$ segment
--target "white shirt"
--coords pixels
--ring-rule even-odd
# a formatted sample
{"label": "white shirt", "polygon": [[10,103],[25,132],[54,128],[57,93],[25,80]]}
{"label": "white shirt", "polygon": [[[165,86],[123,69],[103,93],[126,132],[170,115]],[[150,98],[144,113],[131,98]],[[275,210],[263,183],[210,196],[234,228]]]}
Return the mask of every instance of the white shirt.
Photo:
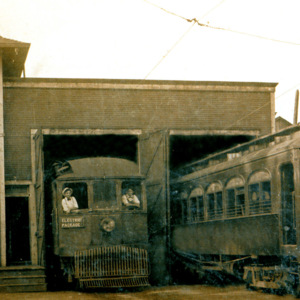
{"label": "white shirt", "polygon": [[63,198],[62,203],[63,211],[67,213],[68,213],[72,210],[78,208],[78,205],[76,200],[75,197],[72,196],[70,200],[67,199],[67,197]]}
{"label": "white shirt", "polygon": [[136,195],[128,196],[130,195],[126,194],[122,196],[122,203],[126,206],[128,206],[130,204],[135,204],[139,207],[140,206],[140,202]]}

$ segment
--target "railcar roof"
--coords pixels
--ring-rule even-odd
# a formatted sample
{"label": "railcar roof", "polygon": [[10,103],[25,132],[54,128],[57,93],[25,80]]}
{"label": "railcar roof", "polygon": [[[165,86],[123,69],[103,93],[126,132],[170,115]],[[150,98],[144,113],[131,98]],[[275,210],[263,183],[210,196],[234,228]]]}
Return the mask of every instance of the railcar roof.
{"label": "railcar roof", "polygon": [[194,162],[183,167],[182,170],[186,175],[174,179],[173,183],[191,180],[197,177],[199,177],[220,171],[229,168],[269,156],[292,149],[300,149],[300,125],[296,125],[280,131],[276,133],[264,136],[246,143],[233,147],[221,152],[211,155],[208,157],[198,161]]}
{"label": "railcar roof", "polygon": [[123,178],[127,177],[140,178],[144,178],[141,175],[137,164],[131,161],[124,159],[119,158],[101,157],[92,157],[84,158],[67,161],[71,168],[65,174],[61,175],[55,178],[61,180],[61,179],[84,178]]}

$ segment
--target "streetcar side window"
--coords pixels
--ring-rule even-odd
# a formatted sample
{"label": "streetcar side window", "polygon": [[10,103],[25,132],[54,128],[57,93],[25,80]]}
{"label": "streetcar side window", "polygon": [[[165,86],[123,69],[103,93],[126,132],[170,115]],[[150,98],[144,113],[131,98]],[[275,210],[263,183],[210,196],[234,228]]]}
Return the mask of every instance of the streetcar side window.
{"label": "streetcar side window", "polygon": [[266,181],[268,182],[262,182],[262,194],[263,208],[263,212],[268,213],[272,212],[271,211],[271,186],[270,181]]}
{"label": "streetcar side window", "polygon": [[181,200],[182,210],[182,222],[183,224],[187,223],[188,217],[188,212],[187,199],[183,199]]}
{"label": "streetcar side window", "polygon": [[112,180],[103,180],[99,181],[95,181],[93,185],[94,206],[94,208],[99,209],[112,209],[116,207],[117,207],[116,186],[116,182]]}
{"label": "streetcar side window", "polygon": [[180,195],[178,190],[176,189],[171,191],[172,199],[172,204],[171,208],[172,212],[172,223],[175,224],[181,224],[182,220],[182,207],[179,195]]}
{"label": "streetcar side window", "polygon": [[255,173],[250,177],[248,190],[249,192],[248,196],[249,198],[249,211],[250,215],[260,214],[267,213],[271,213],[272,209],[271,196],[271,191],[270,174],[265,171],[260,171]]}
{"label": "streetcar side window", "polygon": [[199,196],[198,199],[198,219],[199,221],[203,221],[204,219],[204,201],[203,196]]}
{"label": "streetcar side window", "polygon": [[83,182],[70,182],[68,183],[64,183],[63,186],[62,190],[66,189],[64,188],[68,188],[72,189],[72,196],[76,199],[78,206],[79,209],[87,209],[88,207],[88,200],[87,183]]}
{"label": "streetcar side window", "polygon": [[245,203],[244,184],[244,180],[240,177],[235,177],[231,179],[230,179],[226,186],[226,197],[227,195],[226,204],[226,216],[230,218],[230,217],[234,217],[241,216],[245,215]]}
{"label": "streetcar side window", "polygon": [[222,217],[223,213],[223,205],[222,192],[217,192],[216,195],[216,206],[215,213],[217,218],[218,218]]}
{"label": "streetcar side window", "polygon": [[241,216],[245,215],[245,196],[244,187],[241,187],[236,189],[236,215]]}
{"label": "streetcar side window", "polygon": [[249,186],[249,210],[250,214],[258,214],[260,209],[260,197],[259,188],[259,184],[253,184]]}
{"label": "streetcar side window", "polygon": [[189,221],[193,222],[202,221],[204,220],[204,203],[203,199],[204,191],[202,187],[198,187],[193,190],[192,191],[189,197]]}
{"label": "streetcar side window", "polygon": [[213,183],[208,187],[207,192],[207,198],[206,196],[207,202],[207,209],[208,219],[219,219],[223,217],[223,198],[222,187],[220,183]]}
{"label": "streetcar side window", "polygon": [[215,195],[213,194],[208,194],[207,197],[208,214],[208,218],[211,219],[213,219],[215,215]]}
{"label": "streetcar side window", "polygon": [[234,189],[228,189],[227,192],[227,200],[226,213],[227,217],[234,217],[235,215],[235,193]]}
{"label": "streetcar side window", "polygon": [[181,191],[179,195],[180,202],[181,208],[181,223],[183,224],[187,223],[188,219],[188,195],[186,191]]}
{"label": "streetcar side window", "polygon": [[193,222],[197,220],[197,198],[195,197],[191,198],[190,199],[190,221]]}

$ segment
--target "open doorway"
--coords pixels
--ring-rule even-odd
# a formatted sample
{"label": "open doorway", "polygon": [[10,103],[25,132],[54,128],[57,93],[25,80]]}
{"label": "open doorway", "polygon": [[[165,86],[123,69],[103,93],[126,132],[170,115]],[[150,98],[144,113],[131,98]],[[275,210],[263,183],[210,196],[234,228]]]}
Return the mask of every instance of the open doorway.
{"label": "open doorway", "polygon": [[7,260],[7,265],[27,265],[31,264],[30,251],[30,233],[29,224],[28,197],[6,197],[6,242],[7,246],[6,250]]}
{"label": "open doorway", "polygon": [[[42,142],[43,186],[43,197],[45,201],[43,210],[45,222],[45,243],[46,271],[48,283],[48,289],[52,290],[61,289],[60,282],[57,276],[58,260],[53,251],[54,243],[54,238],[52,230],[52,196],[53,198],[51,184],[56,175],[53,168],[53,164],[62,162],[63,163],[75,159],[91,157],[114,157],[126,159],[138,163],[138,135],[132,134],[101,134],[99,135],[95,134],[91,135],[85,134],[74,135],[62,134],[42,134]],[[77,194],[76,189],[80,190],[80,186],[72,186],[73,191]],[[87,199],[87,195],[83,195],[77,199]]]}
{"label": "open doorway", "polygon": [[186,164],[202,159],[210,155],[240,144],[250,141],[254,138],[254,136],[246,135],[201,135],[197,136],[179,135],[170,135],[170,164],[171,176],[175,176],[180,175],[180,168]]}

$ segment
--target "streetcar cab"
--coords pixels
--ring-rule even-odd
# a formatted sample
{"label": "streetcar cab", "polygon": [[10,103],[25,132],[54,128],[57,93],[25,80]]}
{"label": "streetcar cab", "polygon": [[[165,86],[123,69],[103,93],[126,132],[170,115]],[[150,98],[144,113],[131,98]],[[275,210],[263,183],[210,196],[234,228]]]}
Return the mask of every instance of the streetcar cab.
{"label": "streetcar cab", "polygon": [[144,177],[140,175],[138,167],[134,162],[123,159],[115,158],[98,157],[78,159],[71,161],[57,172],[57,176],[52,185],[53,199],[53,216],[54,254],[60,257],[62,267],[68,275],[68,280],[78,279],[82,287],[112,287],[143,286],[148,285],[148,269],[147,246],[148,242],[146,193],[144,182]]}
{"label": "streetcar cab", "polygon": [[[93,178],[92,180],[82,179],[74,179],[65,181],[63,180],[56,180],[56,189],[59,194],[58,199],[62,200],[64,198],[63,191],[68,188],[72,191],[72,195],[76,200],[78,207],[79,208],[73,209],[69,212],[63,211],[63,206],[57,203],[58,212],[64,214],[69,213],[73,215],[79,213],[84,213],[93,211],[98,213],[107,211],[116,212],[116,211],[137,210],[141,212],[146,210],[146,205],[145,190],[142,178],[129,179],[131,178]],[[124,202],[124,197],[128,192],[128,190],[132,190],[136,199],[138,199],[136,206],[127,206]]]}

